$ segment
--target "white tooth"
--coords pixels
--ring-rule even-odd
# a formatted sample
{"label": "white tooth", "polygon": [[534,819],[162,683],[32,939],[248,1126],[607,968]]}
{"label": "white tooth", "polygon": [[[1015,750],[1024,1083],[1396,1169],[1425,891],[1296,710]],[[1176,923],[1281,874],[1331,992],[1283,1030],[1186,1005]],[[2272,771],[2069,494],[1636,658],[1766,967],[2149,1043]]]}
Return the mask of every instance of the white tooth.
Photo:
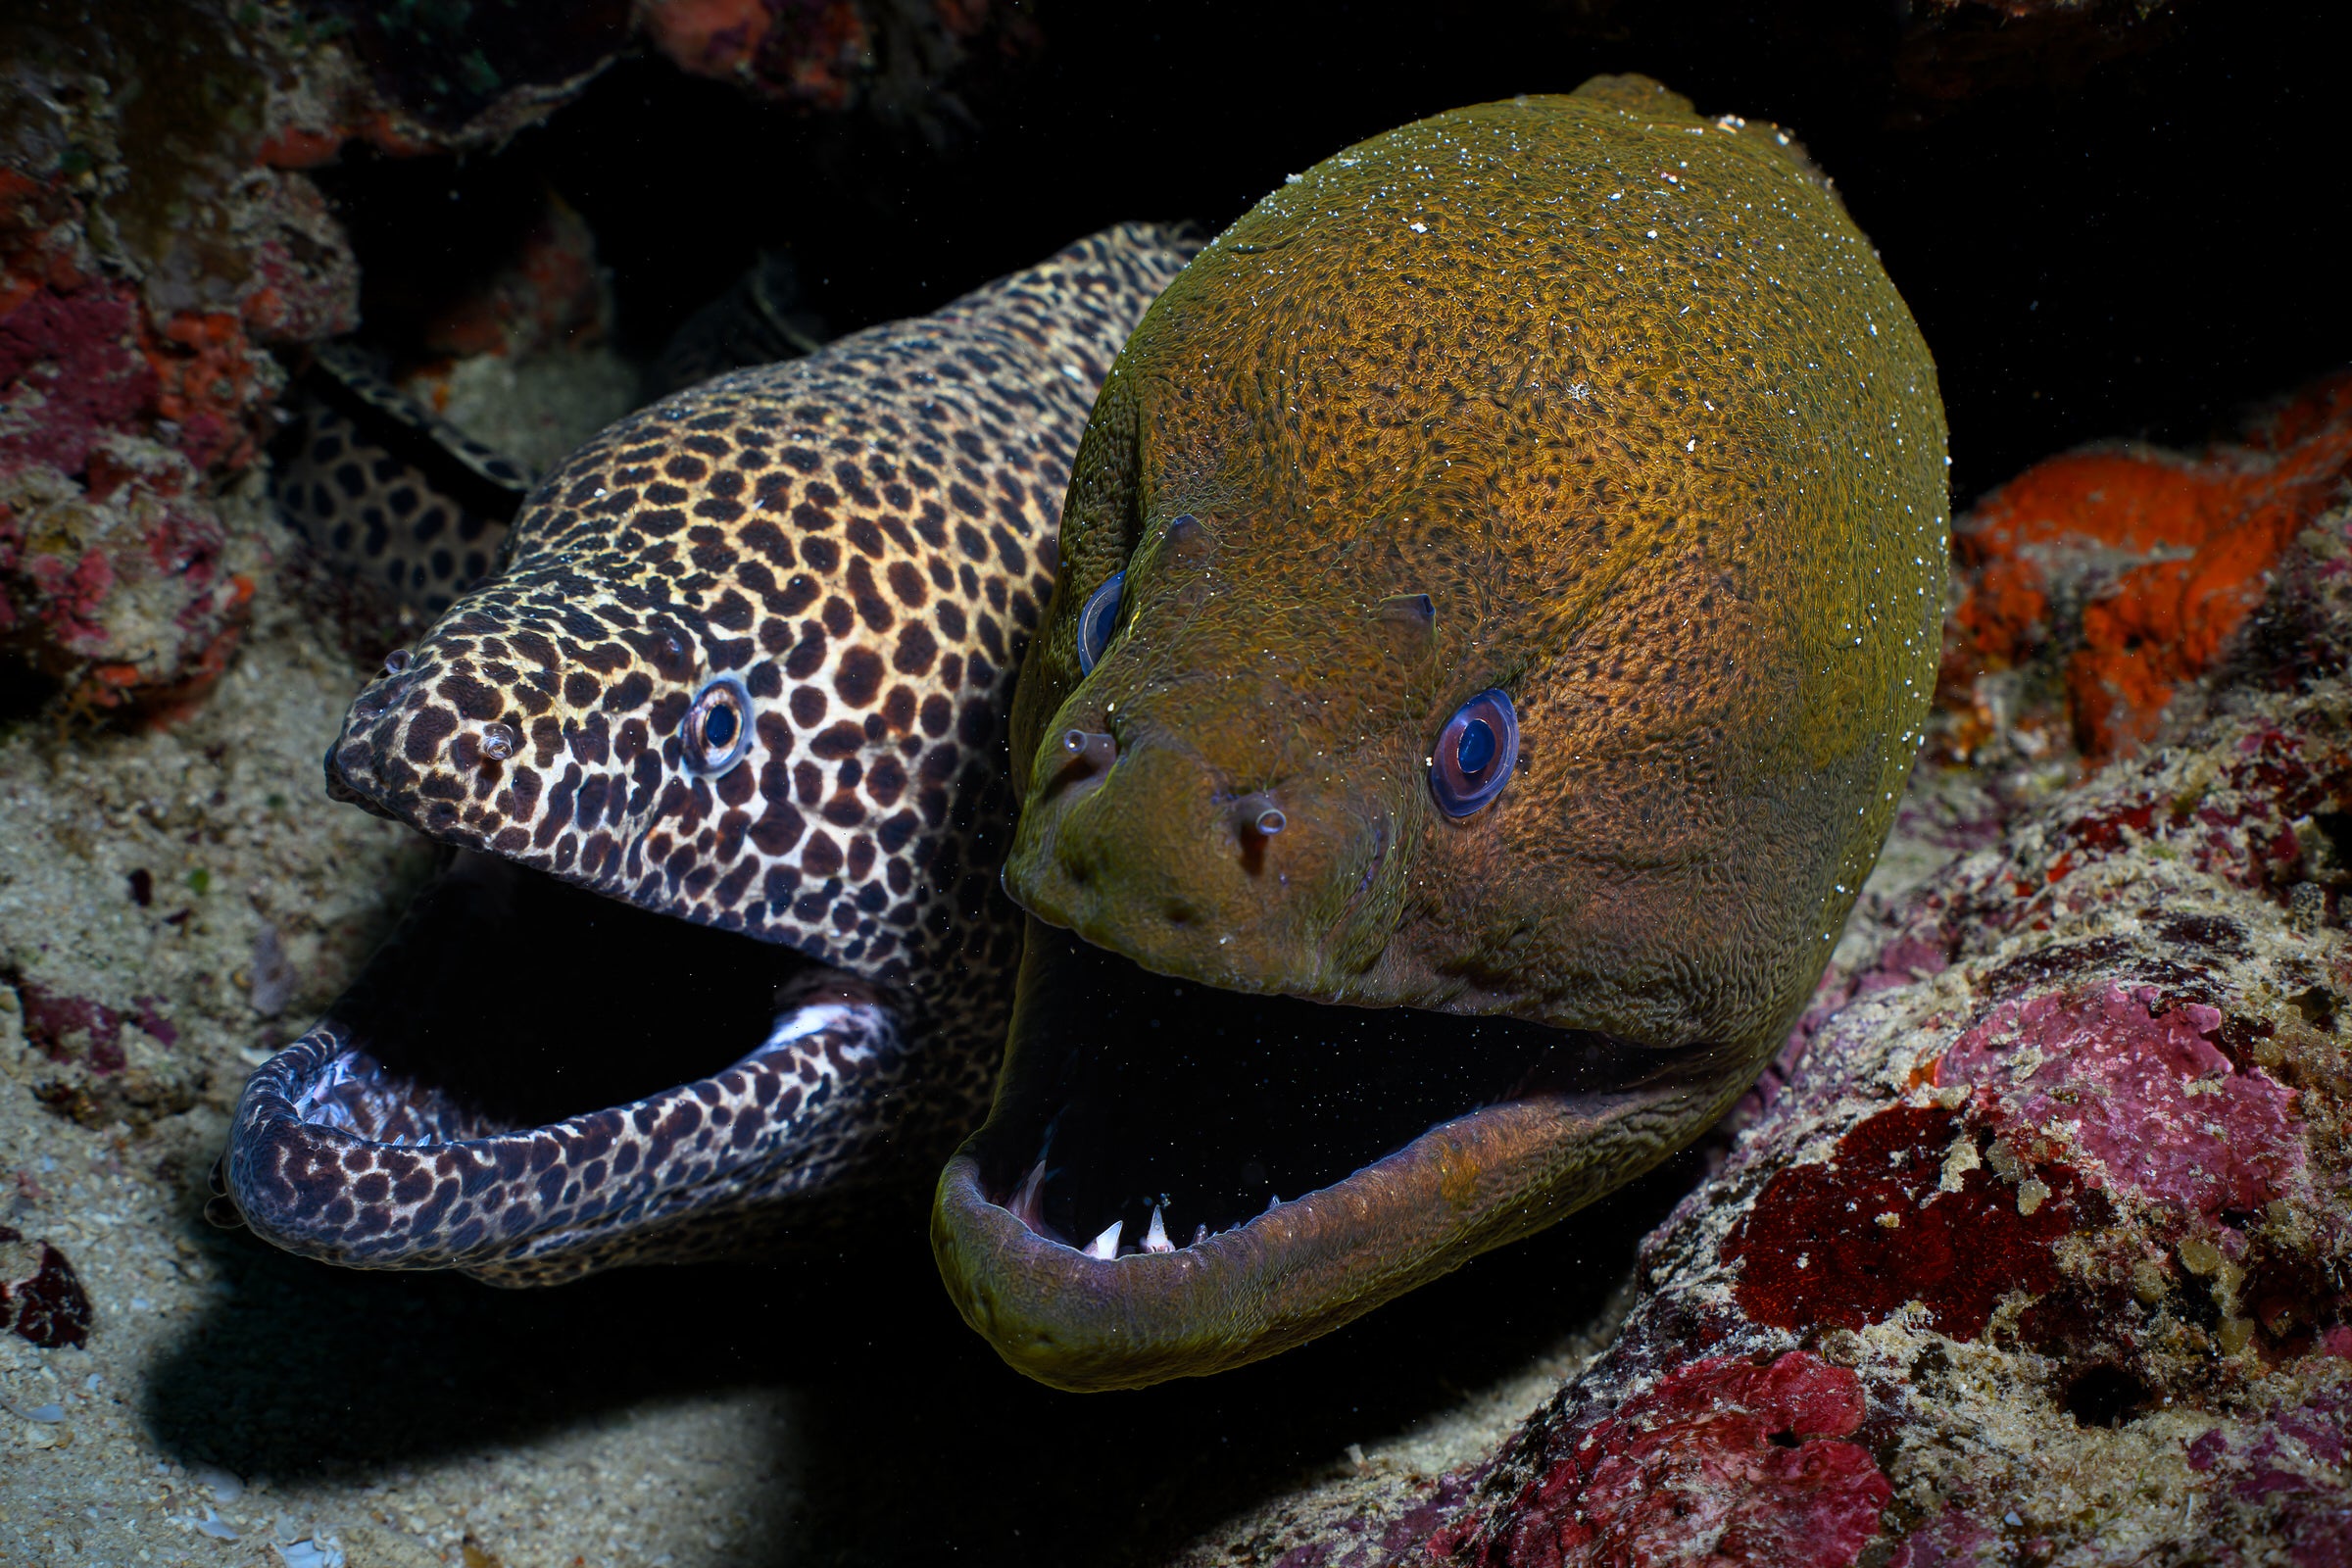
{"label": "white tooth", "polygon": [[1046,1168],[1042,1159],[1035,1164],[1007,1202],[1006,1208],[1034,1232],[1043,1232],[1042,1191],[1046,1178]]}
{"label": "white tooth", "polygon": [[1198,1225],[1190,1246],[1198,1246],[1206,1240],[1210,1233],[1204,1222]]}
{"label": "white tooth", "polygon": [[1153,1204],[1150,1224],[1142,1245],[1144,1251],[1153,1253],[1168,1253],[1176,1250],[1164,1231],[1161,1205]]}
{"label": "white tooth", "polygon": [[1123,1221],[1114,1220],[1107,1228],[1094,1239],[1085,1250],[1086,1255],[1100,1259],[1111,1259],[1116,1257]]}
{"label": "white tooth", "polygon": [[1270,1212],[1281,1205],[1282,1201],[1278,1194],[1270,1195],[1266,1212]]}

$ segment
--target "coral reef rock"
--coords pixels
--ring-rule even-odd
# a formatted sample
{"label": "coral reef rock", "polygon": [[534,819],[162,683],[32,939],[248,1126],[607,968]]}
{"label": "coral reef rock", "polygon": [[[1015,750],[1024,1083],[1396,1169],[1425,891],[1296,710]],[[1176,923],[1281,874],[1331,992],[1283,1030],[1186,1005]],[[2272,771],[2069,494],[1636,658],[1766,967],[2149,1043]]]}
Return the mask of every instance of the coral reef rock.
{"label": "coral reef rock", "polygon": [[[257,580],[274,564],[262,539],[263,472],[290,356],[359,325],[359,269],[348,237],[307,172],[355,143],[393,156],[490,150],[573,98],[643,32],[682,66],[812,110],[914,105],[989,38],[1015,52],[1029,25],[1014,8],[895,0],[820,5],[628,4],[619,0],[531,8],[316,3],[101,7],[31,0],[0,17],[0,656],[30,668],[76,707],[174,719],[219,679],[248,619]],[[559,206],[464,314],[443,322],[441,397],[492,407],[530,365],[570,360],[539,353],[552,334],[568,347],[597,345],[605,311],[584,223]],[[631,399],[625,368],[607,352],[573,421],[520,434],[542,462],[621,411]]]}

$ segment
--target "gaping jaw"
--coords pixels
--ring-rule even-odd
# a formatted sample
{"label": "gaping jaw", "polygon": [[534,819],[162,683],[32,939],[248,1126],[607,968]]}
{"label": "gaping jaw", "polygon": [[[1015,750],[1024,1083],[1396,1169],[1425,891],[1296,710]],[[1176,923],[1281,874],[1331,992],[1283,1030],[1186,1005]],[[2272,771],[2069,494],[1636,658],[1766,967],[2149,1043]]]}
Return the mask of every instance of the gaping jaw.
{"label": "gaping jaw", "polygon": [[[228,1151],[216,1174],[216,1219],[244,1223],[280,1248],[354,1267],[457,1268],[503,1283],[549,1283],[614,1262],[681,1259],[753,1250],[837,1204],[843,1172],[884,1179],[882,1102],[905,1092],[906,1067],[885,997],[785,950],[628,907],[487,857],[461,852],[353,986],[314,1027],[256,1072],[239,1101]],[[788,1200],[822,1188],[826,1202],[796,1213]]]}
{"label": "gaping jaw", "polygon": [[[758,759],[743,682],[694,666],[685,638],[662,632],[587,649],[581,662],[610,676],[581,694],[524,668],[532,636],[475,630],[461,611],[362,693],[326,761],[329,793],[457,847],[455,861],[323,1019],[261,1069],[246,1088],[218,1182],[222,1221],[241,1220],[278,1247],[352,1266],[459,1269],[508,1283],[548,1283],[613,1263],[756,1251],[862,1183],[911,1187],[969,1112],[921,1090],[899,1034],[906,1000],[889,978],[862,980],[808,957],[864,940],[853,922],[816,944],[724,896],[727,834],[743,849]],[[743,715],[733,726],[697,721],[704,709]],[[698,745],[709,764],[680,765]]]}
{"label": "gaping jaw", "polygon": [[1143,1385],[1257,1360],[1327,1331],[1497,1245],[1540,1229],[1665,1158],[1738,1093],[1743,1065],[1715,1051],[1661,1052],[1513,1020],[1348,1007],[1227,991],[1158,975],[1032,920],[1007,1061],[990,1118],[946,1167],[933,1210],[934,1252],[962,1314],[1014,1367],[1046,1383],[1078,1391]]}

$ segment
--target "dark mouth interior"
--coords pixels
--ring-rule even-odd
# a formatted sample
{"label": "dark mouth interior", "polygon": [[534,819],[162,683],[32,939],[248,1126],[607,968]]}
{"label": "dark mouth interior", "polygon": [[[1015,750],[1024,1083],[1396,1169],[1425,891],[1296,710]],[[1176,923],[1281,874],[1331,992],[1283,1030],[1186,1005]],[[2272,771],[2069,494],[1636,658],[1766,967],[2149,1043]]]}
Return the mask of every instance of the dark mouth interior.
{"label": "dark mouth interior", "polygon": [[351,1081],[330,1091],[362,1137],[439,1141],[542,1125],[632,1101],[722,1071],[764,1043],[778,1009],[777,989],[812,966],[791,951],[631,906],[480,855],[461,855],[452,868],[416,900],[395,937],[328,1016],[345,1027],[354,1053],[345,1069]]}
{"label": "dark mouth interior", "polygon": [[1605,1038],[1508,1019],[1464,1017],[1406,1009],[1371,1009],[1223,991],[1148,972],[1129,961],[1033,924],[1030,940],[1058,944],[1050,986],[1030,985],[1017,1022],[1012,1076],[981,1156],[984,1190],[1045,1236],[1083,1249],[1119,1221],[1119,1253],[1162,1250],[1149,1240],[1155,1206],[1167,1245],[1178,1249],[1254,1218],[1274,1204],[1334,1184],[1445,1122],[1498,1102],[1630,1082],[1657,1069],[1660,1054]]}

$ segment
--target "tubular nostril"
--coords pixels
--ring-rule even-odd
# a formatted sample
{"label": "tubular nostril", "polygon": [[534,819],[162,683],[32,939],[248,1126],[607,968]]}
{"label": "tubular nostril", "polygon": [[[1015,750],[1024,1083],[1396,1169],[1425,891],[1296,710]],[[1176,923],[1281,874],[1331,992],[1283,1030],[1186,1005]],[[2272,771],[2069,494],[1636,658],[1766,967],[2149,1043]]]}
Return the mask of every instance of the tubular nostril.
{"label": "tubular nostril", "polygon": [[1065,766],[1093,771],[1106,769],[1116,760],[1116,742],[1108,732],[1091,732],[1073,728],[1064,731],[1060,737],[1060,744],[1066,760]]}
{"label": "tubular nostril", "polygon": [[480,746],[482,757],[492,761],[505,761],[513,757],[516,744],[516,737],[513,728],[502,722],[493,722],[484,726],[481,733]]}
{"label": "tubular nostril", "polygon": [[409,664],[411,657],[407,649],[395,649],[385,655],[382,663],[382,673],[386,675],[397,675],[405,671]]}
{"label": "tubular nostril", "polygon": [[1261,792],[1241,797],[1234,802],[1232,815],[1237,831],[1270,837],[1281,833],[1287,825],[1287,816],[1268,795]]}

